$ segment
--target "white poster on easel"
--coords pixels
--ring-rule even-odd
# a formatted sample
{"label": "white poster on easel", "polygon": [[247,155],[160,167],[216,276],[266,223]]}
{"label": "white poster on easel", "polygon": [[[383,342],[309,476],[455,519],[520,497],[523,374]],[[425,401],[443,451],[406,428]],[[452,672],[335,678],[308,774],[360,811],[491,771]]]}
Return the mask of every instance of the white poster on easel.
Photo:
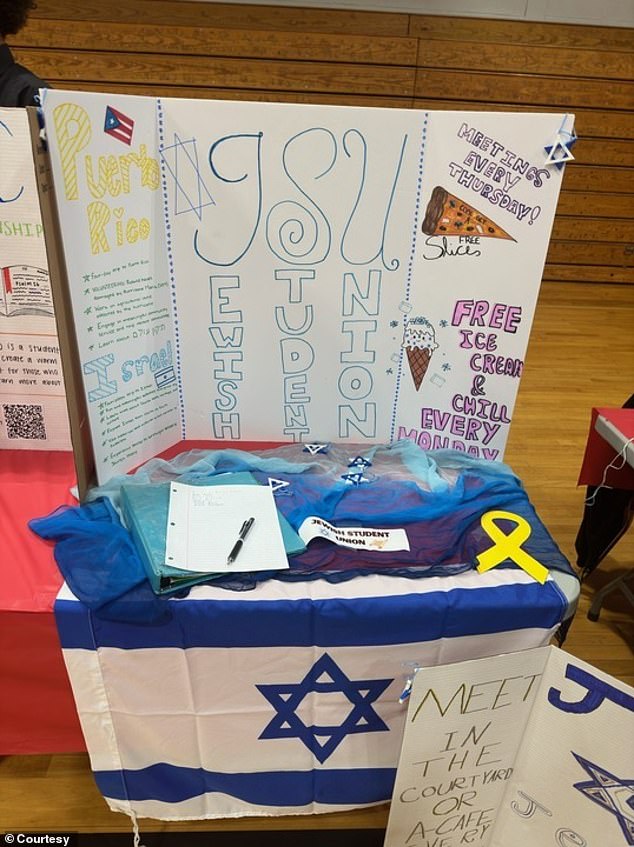
{"label": "white poster on easel", "polygon": [[99,478],[129,467],[181,439],[391,441],[407,437],[425,448],[451,447],[489,460],[502,458],[520,376],[563,172],[545,159],[560,130],[572,131],[572,115],[434,112],[213,101],[172,100],[48,91],[44,108]]}
{"label": "white poster on easel", "polygon": [[384,847],[537,847],[578,847],[634,845],[634,689],[556,648],[543,648],[419,670],[413,684]]}
{"label": "white poster on easel", "polygon": [[62,370],[38,194],[36,184],[28,117],[26,109],[0,109],[0,448],[39,450],[71,450],[70,436]]}

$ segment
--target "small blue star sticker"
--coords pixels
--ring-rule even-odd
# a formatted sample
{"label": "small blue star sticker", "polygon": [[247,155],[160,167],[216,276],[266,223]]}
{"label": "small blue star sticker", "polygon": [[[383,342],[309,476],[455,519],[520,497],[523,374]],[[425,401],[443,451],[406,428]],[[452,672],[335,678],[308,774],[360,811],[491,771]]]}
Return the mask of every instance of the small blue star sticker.
{"label": "small blue star sticker", "polygon": [[365,477],[361,471],[357,473],[342,474],[341,478],[346,482],[353,485],[357,486],[363,483],[368,483],[370,482],[369,478]]}
{"label": "small blue star sticker", "polygon": [[361,469],[370,467],[373,463],[364,457],[360,456],[356,456],[356,457],[348,462],[348,467],[355,467]]}
{"label": "small blue star sticker", "polygon": [[[312,753],[322,765],[349,734],[389,731],[388,727],[371,706],[391,683],[393,679],[351,680],[326,652],[314,664],[301,682],[285,684],[263,684],[255,686],[277,712],[260,735],[260,739],[298,738]],[[303,700],[313,694],[344,694],[352,707],[342,723],[307,725],[296,712]]]}
{"label": "small blue star sticker", "polygon": [[291,486],[289,481],[270,477],[268,479],[269,486],[274,496],[287,495],[291,493]]}
{"label": "small blue star sticker", "polygon": [[313,455],[320,453],[328,454],[329,443],[308,443],[303,447],[303,452],[307,452]]}

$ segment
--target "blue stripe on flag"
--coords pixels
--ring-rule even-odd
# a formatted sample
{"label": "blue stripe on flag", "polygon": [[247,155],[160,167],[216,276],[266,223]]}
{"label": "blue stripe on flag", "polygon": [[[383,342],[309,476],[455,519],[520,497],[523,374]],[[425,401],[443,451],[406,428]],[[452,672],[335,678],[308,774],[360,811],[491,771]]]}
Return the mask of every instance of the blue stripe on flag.
{"label": "blue stripe on flag", "polygon": [[152,800],[167,803],[177,803],[208,793],[219,792],[259,806],[305,806],[314,802],[337,805],[377,803],[391,799],[396,768],[374,768],[238,773],[218,773],[196,768],[181,767],[162,763],[138,770],[96,771],[94,775],[98,786],[104,797],[115,800],[143,801]]}
{"label": "blue stripe on flag", "polygon": [[173,618],[166,623],[154,625],[125,623],[102,620],[77,601],[58,600],[54,606],[62,648],[69,649],[94,649],[98,646],[126,649],[161,648],[311,646],[366,646],[434,641],[442,637],[456,637],[517,630],[527,628],[551,628],[559,623],[565,610],[565,600],[553,583],[536,583],[375,597],[336,598],[316,601],[306,599],[265,601],[184,600],[170,603]]}

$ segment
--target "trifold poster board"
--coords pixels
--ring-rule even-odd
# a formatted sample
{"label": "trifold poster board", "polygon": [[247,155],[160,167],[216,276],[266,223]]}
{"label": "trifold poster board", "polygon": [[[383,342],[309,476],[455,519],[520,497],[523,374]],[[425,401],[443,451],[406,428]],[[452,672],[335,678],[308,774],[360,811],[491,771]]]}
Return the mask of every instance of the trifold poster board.
{"label": "trifold poster board", "polygon": [[124,471],[184,439],[275,441],[390,441],[409,437],[425,448],[448,446],[491,460],[502,457],[520,376],[563,172],[545,160],[561,129],[572,130],[572,115],[438,112],[174,99],[46,91],[43,106],[80,359],[99,480]]}
{"label": "trifold poster board", "polygon": [[0,448],[40,450],[71,450],[71,445],[63,376],[34,163],[30,128],[27,109],[0,109]]}
{"label": "trifold poster board", "polygon": [[405,732],[384,847],[548,847],[615,847],[634,844],[634,689],[553,646],[420,670],[416,675],[410,697]]}

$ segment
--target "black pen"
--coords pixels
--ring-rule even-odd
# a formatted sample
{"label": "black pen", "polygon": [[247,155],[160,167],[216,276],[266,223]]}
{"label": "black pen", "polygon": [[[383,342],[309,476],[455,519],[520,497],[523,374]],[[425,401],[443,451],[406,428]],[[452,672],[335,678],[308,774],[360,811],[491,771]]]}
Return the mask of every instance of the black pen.
{"label": "black pen", "polygon": [[231,550],[227,559],[227,565],[232,564],[237,558],[246,538],[252,527],[255,521],[255,517],[251,517],[243,523],[239,533],[238,539]]}

